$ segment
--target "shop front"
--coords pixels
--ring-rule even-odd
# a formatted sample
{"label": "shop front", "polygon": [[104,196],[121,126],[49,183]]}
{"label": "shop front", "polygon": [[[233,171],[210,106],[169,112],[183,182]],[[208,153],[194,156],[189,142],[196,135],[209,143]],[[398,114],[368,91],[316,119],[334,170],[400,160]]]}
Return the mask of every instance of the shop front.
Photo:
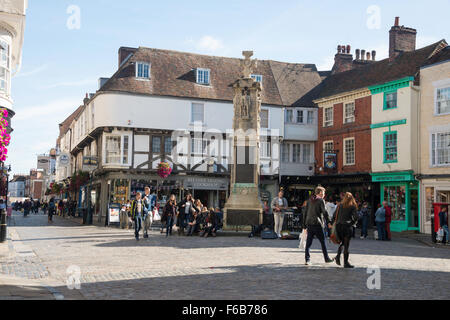
{"label": "shop front", "polygon": [[214,207],[214,208],[218,207],[221,209],[224,207],[228,197],[229,182],[228,178],[205,177],[187,176],[183,180],[183,184],[184,190],[191,192],[195,199],[199,199],[202,203],[210,208]]}
{"label": "shop front", "polygon": [[377,182],[380,183],[380,204],[385,200],[392,209],[392,217],[391,230],[395,232],[412,231],[419,231],[420,221],[420,197],[419,184],[416,180],[412,171],[405,171],[407,172],[377,173],[372,174],[373,182]]}
{"label": "shop front", "polygon": [[421,187],[420,191],[421,199],[421,214],[420,233],[432,234],[432,217],[434,214],[434,203],[450,203],[450,176],[446,175],[431,175],[427,176],[420,176],[417,178],[421,179]]}

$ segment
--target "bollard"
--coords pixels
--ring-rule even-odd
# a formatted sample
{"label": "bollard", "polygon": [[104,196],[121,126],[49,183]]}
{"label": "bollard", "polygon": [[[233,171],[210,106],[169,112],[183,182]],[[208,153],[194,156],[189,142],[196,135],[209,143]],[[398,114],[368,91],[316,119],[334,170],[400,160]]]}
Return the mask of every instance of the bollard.
{"label": "bollard", "polygon": [[0,243],[2,243],[6,241],[7,231],[7,214],[6,210],[1,209],[0,228]]}

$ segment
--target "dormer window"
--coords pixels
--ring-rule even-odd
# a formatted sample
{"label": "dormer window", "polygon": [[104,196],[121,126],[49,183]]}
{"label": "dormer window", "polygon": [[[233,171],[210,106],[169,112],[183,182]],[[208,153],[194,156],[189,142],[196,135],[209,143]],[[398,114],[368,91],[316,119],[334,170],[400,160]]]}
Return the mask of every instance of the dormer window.
{"label": "dormer window", "polygon": [[209,85],[210,83],[210,69],[206,69],[198,68],[197,71],[197,83],[200,84]]}
{"label": "dormer window", "polygon": [[252,74],[251,77],[253,79],[257,82],[262,83],[262,77],[263,79],[262,75],[254,74]]}
{"label": "dormer window", "polygon": [[150,63],[138,62],[136,64],[136,77],[142,79],[150,79]]}

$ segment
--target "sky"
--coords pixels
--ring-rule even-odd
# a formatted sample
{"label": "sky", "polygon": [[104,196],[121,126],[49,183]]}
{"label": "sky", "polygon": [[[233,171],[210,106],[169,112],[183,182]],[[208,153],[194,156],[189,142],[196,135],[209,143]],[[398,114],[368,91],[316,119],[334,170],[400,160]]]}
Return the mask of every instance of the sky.
{"label": "sky", "polygon": [[400,16],[400,24],[418,29],[417,48],[422,47],[442,39],[450,40],[450,22],[448,15],[450,4],[448,0],[349,1],[241,0],[214,1],[186,0],[159,1],[153,0],[129,0],[125,1],[105,0],[30,0],[27,12],[21,71],[12,80],[12,95],[16,114],[12,121],[13,131],[7,164],[11,164],[13,174],[28,174],[30,169],[37,167],[37,155],[47,153],[55,146],[60,124],[79,106],[87,93],[94,93],[98,88],[98,78],[111,76],[118,68],[118,50],[120,46],[157,48],[229,57],[242,57],[242,50],[254,50],[254,58],[296,63],[315,63],[319,70],[331,70],[338,45],[351,45],[353,54],[355,49],[377,50],[377,61],[387,57],[389,44],[389,31],[396,16]]}

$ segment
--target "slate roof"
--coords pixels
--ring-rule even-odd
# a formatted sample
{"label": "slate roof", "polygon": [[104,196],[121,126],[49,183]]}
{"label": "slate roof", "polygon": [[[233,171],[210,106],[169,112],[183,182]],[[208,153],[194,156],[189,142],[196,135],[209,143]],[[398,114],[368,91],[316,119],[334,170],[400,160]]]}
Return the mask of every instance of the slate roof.
{"label": "slate roof", "polygon": [[[234,93],[231,86],[240,76],[241,69],[240,64],[241,59],[212,56],[181,52],[140,47],[99,90],[99,92],[112,92],[116,91],[152,95],[214,100],[233,101]],[[258,60],[258,66],[252,73],[262,75],[263,79],[262,102],[267,105],[288,106],[292,104],[319,84],[322,80],[314,64],[295,64],[266,60]],[[135,78],[136,62],[151,62],[151,81],[143,81]],[[196,84],[196,68],[205,68],[211,70],[209,86]]]}
{"label": "slate roof", "polygon": [[60,134],[58,138],[59,139],[68,131],[73,120],[77,118],[80,114],[82,111],[84,107],[84,105],[81,105],[67,118],[60,124],[59,123]]}
{"label": "slate roof", "polygon": [[450,60],[450,46],[447,46],[444,48],[434,56],[426,62],[423,66],[424,67],[439,63],[441,62],[448,61]]}
{"label": "slate roof", "polygon": [[409,76],[417,76],[421,66],[429,60],[433,53],[436,53],[438,49],[447,44],[444,39],[441,41],[417,50],[409,52],[403,52],[392,61],[388,58],[365,66],[329,76],[320,85],[320,90],[315,99],[319,99],[329,97],[340,93],[347,92],[400,79]]}

